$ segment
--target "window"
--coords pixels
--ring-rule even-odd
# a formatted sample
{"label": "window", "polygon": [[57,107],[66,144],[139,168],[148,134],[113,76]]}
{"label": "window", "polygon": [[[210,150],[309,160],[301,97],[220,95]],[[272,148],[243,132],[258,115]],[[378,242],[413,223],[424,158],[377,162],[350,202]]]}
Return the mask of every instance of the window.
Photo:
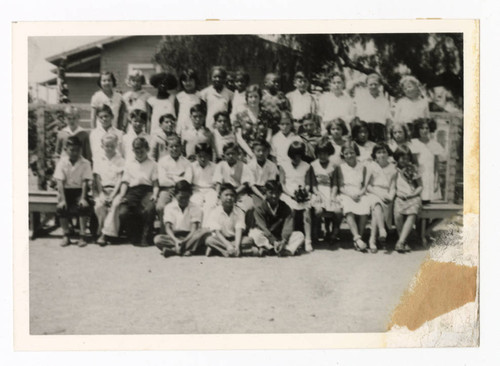
{"label": "window", "polygon": [[155,65],[151,63],[147,64],[129,64],[128,67],[128,74],[129,74],[135,70],[139,70],[142,71],[142,72],[145,77],[146,81],[146,85],[150,85],[149,82],[150,77],[154,74],[158,72],[159,72],[159,65]]}

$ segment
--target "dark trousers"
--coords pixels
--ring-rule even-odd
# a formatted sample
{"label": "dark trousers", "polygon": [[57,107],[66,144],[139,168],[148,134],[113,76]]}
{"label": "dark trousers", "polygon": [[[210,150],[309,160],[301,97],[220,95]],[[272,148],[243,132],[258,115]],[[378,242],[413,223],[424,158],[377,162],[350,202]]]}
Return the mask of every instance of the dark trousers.
{"label": "dark trousers", "polygon": [[129,239],[134,243],[141,241],[144,242],[151,242],[152,240],[153,225],[156,212],[154,202],[150,200],[152,192],[152,187],[147,185],[140,185],[133,187],[129,187],[122,203],[120,204],[118,211],[120,222],[120,226],[124,228]]}

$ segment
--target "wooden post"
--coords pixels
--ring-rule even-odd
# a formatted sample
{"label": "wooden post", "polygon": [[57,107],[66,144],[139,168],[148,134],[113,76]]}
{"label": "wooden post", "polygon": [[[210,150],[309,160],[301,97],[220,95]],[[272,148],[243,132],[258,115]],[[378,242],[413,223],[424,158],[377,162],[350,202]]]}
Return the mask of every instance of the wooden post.
{"label": "wooden post", "polygon": [[45,171],[46,169],[45,162],[45,108],[41,105],[36,105],[36,112],[35,110],[37,121],[36,120],[37,126],[37,164],[38,190],[46,190],[46,180]]}

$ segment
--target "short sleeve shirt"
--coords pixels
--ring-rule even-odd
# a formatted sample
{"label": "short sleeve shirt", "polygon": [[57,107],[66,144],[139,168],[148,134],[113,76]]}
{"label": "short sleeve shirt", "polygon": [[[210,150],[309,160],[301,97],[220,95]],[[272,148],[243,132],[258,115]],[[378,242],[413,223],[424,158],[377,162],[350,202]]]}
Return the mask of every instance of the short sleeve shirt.
{"label": "short sleeve shirt", "polygon": [[245,230],[245,221],[244,212],[238,207],[234,206],[229,216],[224,210],[222,205],[219,205],[212,211],[208,219],[208,228],[212,231],[219,230],[226,238],[230,237],[234,237],[237,229]]}
{"label": "short sleeve shirt", "polygon": [[146,185],[153,186],[154,181],[158,180],[157,164],[152,160],[147,157],[144,161],[140,162],[138,160],[134,159],[127,161],[124,172],[123,176],[122,181],[128,183],[129,187],[132,187],[140,185]]}
{"label": "short sleeve shirt", "polygon": [[225,87],[220,91],[222,92],[217,92],[214,87],[211,85],[201,91],[200,95],[201,99],[205,101],[207,105],[207,110],[206,127],[211,130],[215,129],[214,128],[214,114],[221,111],[229,111],[229,104],[233,97],[233,92]]}
{"label": "short sleeve shirt", "polygon": [[110,159],[105,156],[100,156],[98,160],[94,161],[94,173],[100,176],[102,186],[113,186],[118,185],[120,181],[121,175],[124,169],[125,161],[118,152]]}
{"label": "short sleeve shirt", "polygon": [[247,165],[251,173],[253,178],[252,183],[259,186],[264,186],[268,180],[275,180],[279,173],[277,166],[271,160],[266,160],[263,166],[260,166],[255,158],[251,160]]}
{"label": "short sleeve shirt", "polygon": [[191,162],[182,156],[181,156],[175,161],[170,155],[166,155],[160,159],[158,163],[158,173],[159,185],[162,187],[173,187],[177,182],[181,180],[185,180],[191,184],[192,179]]}
{"label": "short sleeve shirt", "polygon": [[212,188],[213,184],[213,178],[216,166],[215,164],[209,161],[205,167],[201,167],[198,161],[194,161],[196,162],[191,163],[192,177],[193,188],[197,189]]}
{"label": "short sleeve shirt", "polygon": [[63,156],[57,163],[53,177],[58,180],[62,181],[65,189],[71,189],[82,188],[82,183],[85,181],[92,181],[92,172],[91,165],[89,161],[81,157],[73,164],[71,162],[68,156]]}
{"label": "short sleeve shirt", "polygon": [[118,121],[120,109],[122,102],[123,102],[121,93],[114,91],[111,97],[108,97],[101,89],[93,94],[91,101],[91,107],[95,109],[103,106],[104,105],[108,105],[111,109],[113,113],[112,126],[116,128],[118,127]]}
{"label": "short sleeve shirt", "polygon": [[243,162],[239,161],[231,167],[226,161],[221,161],[216,167],[213,178],[213,183],[228,183],[232,184],[236,188],[237,188],[246,183],[248,184],[252,184],[252,175],[250,171],[247,166]]}
{"label": "short sleeve shirt", "polygon": [[306,92],[302,94],[299,90],[294,90],[286,95],[287,99],[288,99],[291,106],[292,117],[297,120],[302,119],[306,115],[315,112],[315,103],[314,99],[310,93]]}
{"label": "short sleeve shirt", "polygon": [[202,211],[200,207],[191,202],[188,205],[183,211],[178,205],[178,201],[174,199],[171,203],[167,204],[164,209],[164,224],[171,223],[173,231],[189,231],[192,223],[201,223],[202,219]]}

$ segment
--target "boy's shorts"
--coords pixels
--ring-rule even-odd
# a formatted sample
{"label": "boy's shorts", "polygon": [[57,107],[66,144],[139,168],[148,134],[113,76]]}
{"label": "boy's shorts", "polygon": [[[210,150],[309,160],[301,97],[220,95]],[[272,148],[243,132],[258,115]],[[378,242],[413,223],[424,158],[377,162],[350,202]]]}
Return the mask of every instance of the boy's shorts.
{"label": "boy's shorts", "polygon": [[92,211],[92,203],[88,196],[86,198],[88,205],[86,208],[80,207],[79,203],[81,198],[82,193],[82,189],[79,188],[75,189],[64,189],[64,192],[66,200],[66,209],[60,209],[58,208],[56,212],[59,217],[66,218],[73,216],[90,216]]}

